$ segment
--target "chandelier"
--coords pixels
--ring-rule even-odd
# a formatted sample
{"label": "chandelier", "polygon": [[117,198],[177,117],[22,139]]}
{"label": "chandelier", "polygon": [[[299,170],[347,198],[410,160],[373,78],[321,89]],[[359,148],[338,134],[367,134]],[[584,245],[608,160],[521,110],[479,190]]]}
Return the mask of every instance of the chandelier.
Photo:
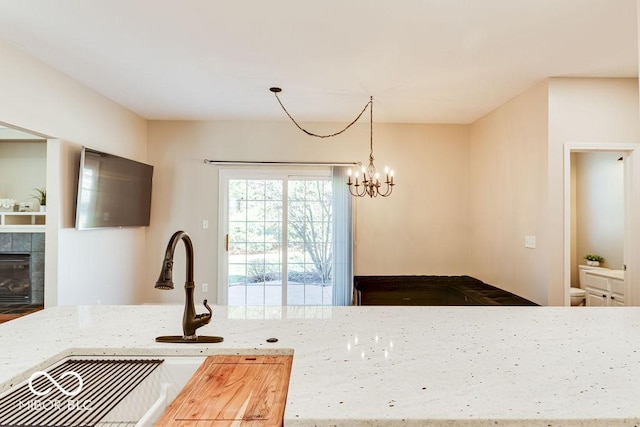
{"label": "chandelier", "polygon": [[[367,167],[362,166],[361,171],[355,171],[355,174],[350,168],[348,171],[347,185],[352,196],[359,197],[368,196],[372,198],[377,196],[386,197],[392,193],[394,184],[394,172],[386,166],[384,171],[385,175],[385,182],[380,181],[380,176],[374,164],[373,147],[373,97],[371,96],[369,101],[363,108],[356,118],[340,131],[330,134],[322,135],[311,132],[303,128],[291,115],[284,106],[278,95],[282,90],[280,87],[271,87],[269,91],[273,92],[280,105],[286,114],[299,129],[308,135],[320,138],[334,137],[344,132],[359,120],[368,107],[370,111],[370,148],[369,163]],[[383,182],[386,186],[382,186]]]}

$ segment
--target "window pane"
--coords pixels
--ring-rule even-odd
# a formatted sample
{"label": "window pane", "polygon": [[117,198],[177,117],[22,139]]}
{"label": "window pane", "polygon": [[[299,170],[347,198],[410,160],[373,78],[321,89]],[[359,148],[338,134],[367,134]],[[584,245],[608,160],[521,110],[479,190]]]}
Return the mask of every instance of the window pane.
{"label": "window pane", "polygon": [[229,222],[229,242],[244,242],[247,240],[246,229],[246,222]]}
{"label": "window pane", "polygon": [[229,199],[237,199],[241,200],[242,199],[246,200],[247,196],[246,195],[246,180],[229,180]]}
{"label": "window pane", "polygon": [[247,180],[247,196],[248,200],[265,200],[265,180]]}
{"label": "window pane", "polygon": [[263,242],[265,237],[265,226],[263,222],[247,222],[247,242]]}
{"label": "window pane", "polygon": [[265,200],[269,200],[276,201],[280,203],[282,202],[283,182],[280,180],[268,180],[265,184]]}
{"label": "window pane", "polygon": [[282,239],[282,222],[264,222],[264,238],[265,242],[275,242],[279,243]]}
{"label": "window pane", "polygon": [[265,212],[264,214],[265,220],[270,221],[282,221],[282,209],[283,211],[282,201],[266,201],[264,207]]}
{"label": "window pane", "polygon": [[262,201],[251,201],[247,203],[247,220],[252,221],[263,221],[265,218],[265,203]]}

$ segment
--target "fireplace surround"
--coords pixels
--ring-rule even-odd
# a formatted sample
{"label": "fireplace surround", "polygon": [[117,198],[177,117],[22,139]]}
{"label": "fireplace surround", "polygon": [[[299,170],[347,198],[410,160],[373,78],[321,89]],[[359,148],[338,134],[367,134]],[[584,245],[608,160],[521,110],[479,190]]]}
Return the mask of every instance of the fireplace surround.
{"label": "fireplace surround", "polygon": [[[29,262],[29,268],[14,266],[9,269],[6,263],[4,269],[7,274],[11,275],[5,283],[5,287],[11,288],[13,292],[23,290],[24,286],[24,276],[26,273],[29,284],[29,296],[19,301],[10,302],[12,303],[19,302],[29,304],[42,304],[44,300],[44,265],[45,233],[0,233],[0,255],[6,255],[14,259],[16,255],[28,258]],[[0,294],[10,292],[5,289],[4,292],[0,284]],[[9,274],[6,270],[10,270]],[[6,301],[4,303],[10,303]]]}

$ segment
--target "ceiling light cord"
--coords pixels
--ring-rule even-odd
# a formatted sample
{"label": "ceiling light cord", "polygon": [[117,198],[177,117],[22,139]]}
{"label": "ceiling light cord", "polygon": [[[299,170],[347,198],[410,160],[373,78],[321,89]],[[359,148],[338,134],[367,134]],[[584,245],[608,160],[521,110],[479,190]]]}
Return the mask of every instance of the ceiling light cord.
{"label": "ceiling light cord", "polygon": [[[374,164],[373,147],[373,98],[371,95],[369,101],[355,119],[343,129],[333,134],[323,135],[316,134],[308,131],[298,124],[295,119],[291,116],[282,103],[278,95],[282,90],[280,87],[271,87],[269,91],[273,92],[277,100],[284,111],[294,124],[302,131],[308,135],[321,138],[326,138],[335,136],[344,132],[357,122],[367,109],[370,108],[370,148],[369,163],[367,167],[362,166],[360,171],[355,170],[355,175],[350,168],[347,172],[348,175],[347,184],[350,194],[355,197],[361,197],[368,196],[371,198],[380,196],[387,197],[392,193],[394,185],[394,172],[386,167],[384,171],[385,175],[384,182],[379,175]],[[387,185],[382,188],[382,183]]]}
{"label": "ceiling light cord", "polygon": [[301,131],[310,136],[321,138],[328,138],[333,137],[339,135],[343,133],[359,120],[369,106],[373,109],[373,102],[371,97],[369,102],[365,104],[362,110],[355,119],[346,126],[346,127],[339,131],[331,134],[322,135],[311,132],[303,128],[291,115],[285,107],[277,94],[283,89],[275,87],[271,87],[269,91],[273,92],[278,102],[286,114],[290,119]]}

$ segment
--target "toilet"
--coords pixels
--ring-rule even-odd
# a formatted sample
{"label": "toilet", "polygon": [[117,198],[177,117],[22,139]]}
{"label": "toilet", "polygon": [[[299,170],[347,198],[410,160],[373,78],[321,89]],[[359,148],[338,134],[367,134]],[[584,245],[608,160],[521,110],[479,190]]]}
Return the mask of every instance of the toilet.
{"label": "toilet", "polygon": [[571,306],[582,306],[586,305],[586,291],[583,289],[578,288],[574,287],[570,287],[570,294]]}
{"label": "toilet", "polygon": [[586,285],[586,272],[589,270],[609,270],[608,268],[602,267],[596,267],[585,265],[579,265],[579,282],[580,288],[570,287],[570,292],[571,306],[584,306],[586,302],[586,293],[585,289]]}

